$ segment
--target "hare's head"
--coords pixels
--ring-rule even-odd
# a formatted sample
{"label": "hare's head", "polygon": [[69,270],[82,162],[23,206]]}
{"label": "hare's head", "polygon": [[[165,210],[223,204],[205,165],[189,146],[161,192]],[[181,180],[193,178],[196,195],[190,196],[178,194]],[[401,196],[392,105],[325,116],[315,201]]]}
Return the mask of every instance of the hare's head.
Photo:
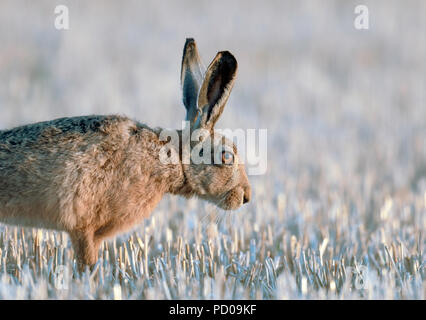
{"label": "hare's head", "polygon": [[[191,191],[201,198],[209,201],[226,210],[234,210],[250,200],[251,190],[244,165],[238,155],[237,149],[233,142],[218,133],[214,129],[215,124],[222,113],[227,101],[235,79],[237,70],[237,61],[229,51],[219,52],[205,71],[201,63],[195,41],[187,38],[185,45],[182,62],[181,79],[183,94],[183,102],[187,111],[186,120],[190,122],[191,132],[190,152],[191,156],[189,164],[183,164],[184,175]],[[193,141],[194,135],[200,138]]]}

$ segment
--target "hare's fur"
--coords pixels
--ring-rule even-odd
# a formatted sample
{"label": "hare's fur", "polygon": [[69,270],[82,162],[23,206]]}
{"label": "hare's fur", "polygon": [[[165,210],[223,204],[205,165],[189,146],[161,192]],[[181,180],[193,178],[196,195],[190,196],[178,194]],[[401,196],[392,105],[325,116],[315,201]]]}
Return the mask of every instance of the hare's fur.
{"label": "hare's fur", "polygon": [[[212,165],[174,164],[166,164],[159,160],[160,150],[166,142],[159,139],[160,129],[152,129],[138,122],[122,116],[83,116],[38,123],[0,132],[0,222],[23,226],[48,228],[69,232],[80,266],[93,265],[96,261],[100,242],[106,238],[127,230],[149,215],[165,193],[177,194],[187,197],[195,195],[215,203],[225,209],[236,209],[250,196],[250,189],[244,167],[238,163],[235,146],[236,165],[220,167]],[[199,126],[213,130],[215,119],[208,124],[209,115],[221,113],[215,101]],[[189,121],[197,112],[188,109]],[[187,41],[186,50],[191,44],[196,51],[195,42]],[[181,140],[175,151],[181,156]],[[220,97],[222,110],[226,98]],[[223,93],[229,94],[230,88],[224,87]],[[198,95],[189,90],[192,95]]]}
{"label": "hare's fur", "polygon": [[[160,142],[156,133],[147,127],[127,118],[118,116],[66,118],[35,124],[0,133],[0,221],[25,226],[51,228],[70,232],[73,243],[77,243],[82,239],[86,242],[98,243],[104,238],[129,228],[147,216],[166,192],[178,193],[184,183],[182,167],[174,165],[163,165],[158,159],[159,151],[164,142]],[[94,254],[84,260],[89,264],[95,262],[96,258]],[[84,248],[83,243],[77,246]]]}

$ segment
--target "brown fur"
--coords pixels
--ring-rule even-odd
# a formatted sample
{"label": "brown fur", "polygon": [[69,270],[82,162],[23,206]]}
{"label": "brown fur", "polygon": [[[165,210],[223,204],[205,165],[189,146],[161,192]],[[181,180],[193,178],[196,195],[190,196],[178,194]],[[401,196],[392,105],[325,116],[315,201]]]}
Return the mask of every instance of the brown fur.
{"label": "brown fur", "polygon": [[[88,116],[60,119],[25,126],[6,131],[0,131],[0,222],[22,226],[47,228],[69,232],[80,266],[93,265],[96,261],[100,243],[106,238],[129,229],[147,217],[166,192],[189,197],[195,195],[215,203],[223,209],[235,209],[250,199],[250,189],[243,165],[239,164],[235,146],[230,141],[226,140],[235,150],[235,163],[229,166],[182,164],[163,164],[159,159],[160,150],[166,142],[159,140],[160,129],[152,129],[140,123],[121,116]],[[203,111],[203,121],[208,121],[208,113],[215,115],[214,123],[199,122],[198,126],[211,130],[229,94],[228,83],[222,83],[224,96],[216,93],[214,105]],[[181,72],[185,73],[185,57],[185,53]],[[185,47],[196,44],[189,40]],[[176,146],[176,152],[181,155],[180,147]],[[189,90],[193,97],[199,94]],[[198,112],[191,110],[192,118]],[[203,81],[215,81],[210,78]],[[221,105],[216,104],[219,98]]]}

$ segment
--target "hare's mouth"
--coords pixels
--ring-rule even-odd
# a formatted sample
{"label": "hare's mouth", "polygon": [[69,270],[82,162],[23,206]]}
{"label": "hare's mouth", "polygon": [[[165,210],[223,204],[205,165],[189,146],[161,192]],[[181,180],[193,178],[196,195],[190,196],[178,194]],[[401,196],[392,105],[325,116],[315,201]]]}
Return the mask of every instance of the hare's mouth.
{"label": "hare's mouth", "polygon": [[227,192],[221,197],[218,199],[214,199],[212,202],[214,203],[220,208],[224,210],[235,210],[241,207],[244,203],[244,192],[242,188],[238,187]]}

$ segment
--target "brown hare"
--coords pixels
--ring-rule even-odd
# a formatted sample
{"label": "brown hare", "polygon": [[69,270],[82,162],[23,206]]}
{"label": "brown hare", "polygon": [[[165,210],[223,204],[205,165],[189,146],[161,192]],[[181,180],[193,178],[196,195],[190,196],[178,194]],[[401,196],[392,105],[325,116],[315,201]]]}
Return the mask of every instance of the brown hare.
{"label": "brown hare", "polygon": [[[160,139],[161,128],[152,129],[145,125],[122,116],[89,116],[65,118],[23,126],[9,130],[0,131],[0,222],[21,226],[47,228],[69,232],[80,268],[96,264],[100,243],[106,238],[130,229],[149,215],[166,192],[187,197],[196,196],[211,202],[226,210],[236,209],[249,200],[251,191],[245,169],[232,142],[214,132],[214,125],[222,113],[234,82],[237,70],[237,62],[233,55],[227,51],[218,53],[206,71],[202,67],[195,41],[187,38],[184,48],[181,71],[183,99],[191,129],[204,129],[210,134],[209,140],[221,141],[228,148],[219,150],[220,163],[208,164],[182,161],[182,147],[185,143],[182,130],[178,131],[179,142],[173,146],[179,160],[173,164],[160,161],[161,150],[167,142]],[[214,143],[207,147],[216,158],[218,152]],[[189,141],[190,149],[195,148],[195,142]]]}

